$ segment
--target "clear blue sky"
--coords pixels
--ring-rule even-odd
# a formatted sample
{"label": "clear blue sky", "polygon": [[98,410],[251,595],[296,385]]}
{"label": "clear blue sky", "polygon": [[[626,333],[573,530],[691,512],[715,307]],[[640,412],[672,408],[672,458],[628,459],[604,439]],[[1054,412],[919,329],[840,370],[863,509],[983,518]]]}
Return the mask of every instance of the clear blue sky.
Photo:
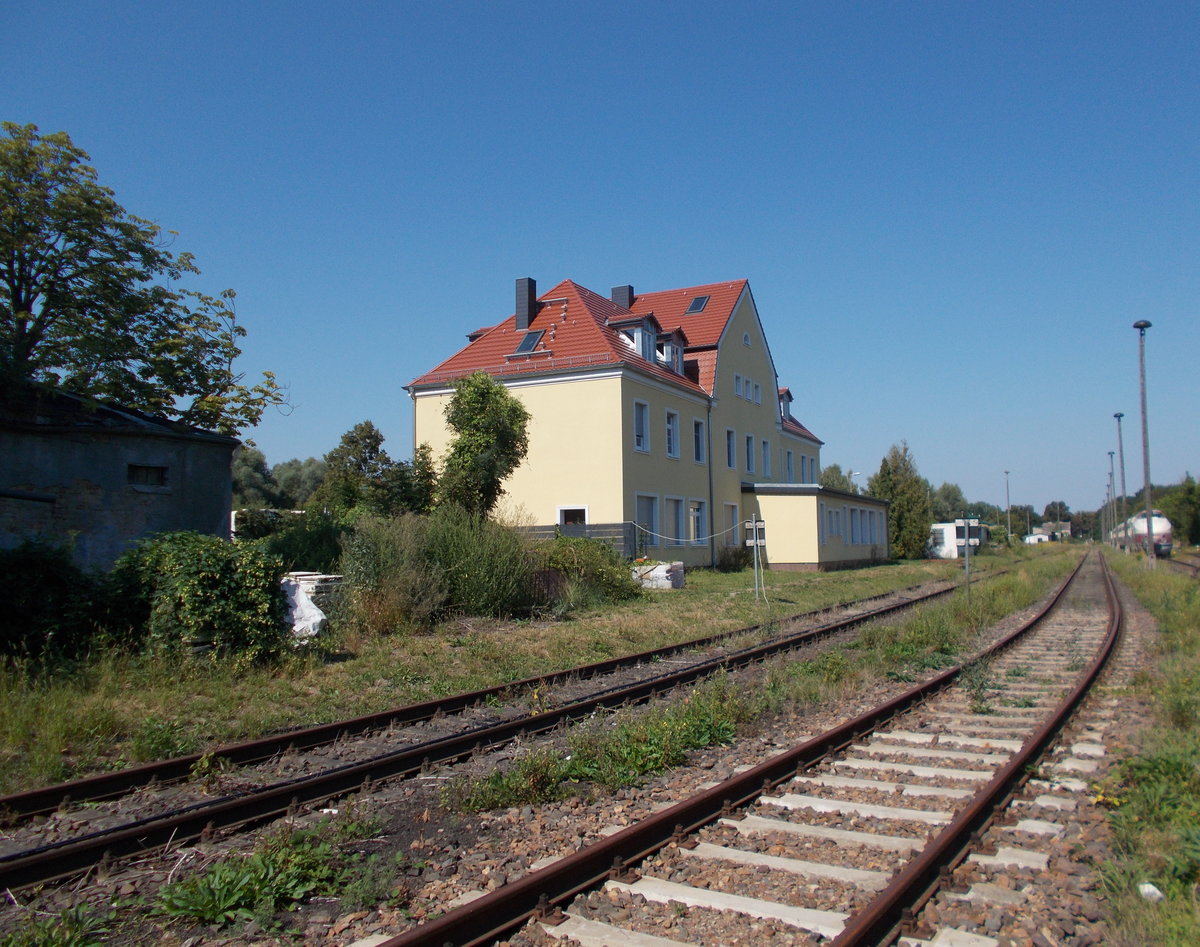
{"label": "clear blue sky", "polygon": [[271,368],[290,386],[294,412],[268,415],[251,435],[272,463],[326,453],[358,420],[374,420],[398,459],[412,452],[411,403],[401,386],[461,346],[466,332],[511,314],[514,278],[533,275],[544,289],[567,277],[602,293],[619,283],[650,291],[744,277],[750,281],[782,382],[798,395],[793,410],[825,443],[823,462],[872,473],[891,444],[906,440],[929,481],[958,483],[970,499],[1004,504],[1004,470],[1011,470],[1011,502],[1093,509],[1103,502],[1117,411],[1123,411],[1129,491],[1142,485],[1135,320],[1146,319],[1153,480],[1163,484],[1200,471],[1196,373],[1200,339],[1200,6],[1193,2],[565,3],[27,2],[6,10],[1,118],[71,133],[128,210],[179,232],[177,247],[196,253],[208,292],[233,286],[248,335],[240,367],[252,375]]}

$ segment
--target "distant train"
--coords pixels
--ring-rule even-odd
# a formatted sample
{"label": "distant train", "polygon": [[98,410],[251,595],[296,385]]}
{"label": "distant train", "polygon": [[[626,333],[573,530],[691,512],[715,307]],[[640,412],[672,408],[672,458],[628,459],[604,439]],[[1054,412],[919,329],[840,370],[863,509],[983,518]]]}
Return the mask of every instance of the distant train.
{"label": "distant train", "polygon": [[[1145,548],[1147,543],[1146,517],[1144,511],[1117,525],[1110,533],[1110,537],[1114,544],[1123,549],[1129,544],[1134,548]],[[1169,519],[1155,508],[1151,513],[1151,526],[1155,555],[1161,557],[1170,557],[1172,549],[1172,526]]]}
{"label": "distant train", "polygon": [[[926,555],[931,558],[954,559],[966,554],[957,543],[964,538],[966,527],[951,522],[932,524],[930,534],[926,546]],[[976,552],[990,544],[991,538],[990,528],[985,524],[969,526],[971,539]]]}

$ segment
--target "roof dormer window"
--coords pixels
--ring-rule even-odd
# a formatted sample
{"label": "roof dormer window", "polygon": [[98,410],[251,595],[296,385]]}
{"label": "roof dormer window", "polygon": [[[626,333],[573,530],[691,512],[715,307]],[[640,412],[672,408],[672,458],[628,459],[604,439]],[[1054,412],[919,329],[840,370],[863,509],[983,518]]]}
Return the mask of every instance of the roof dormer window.
{"label": "roof dormer window", "polygon": [[532,353],[541,340],[544,334],[544,330],[533,330],[525,333],[514,354],[527,354]]}

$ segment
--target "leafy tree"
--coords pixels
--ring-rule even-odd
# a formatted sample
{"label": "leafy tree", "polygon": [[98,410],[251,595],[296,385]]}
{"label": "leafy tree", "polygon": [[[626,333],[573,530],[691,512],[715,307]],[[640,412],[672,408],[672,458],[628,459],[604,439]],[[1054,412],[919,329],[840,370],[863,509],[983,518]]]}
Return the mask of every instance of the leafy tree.
{"label": "leafy tree", "polygon": [[233,508],[238,509],[254,509],[277,508],[280,504],[280,493],[278,485],[268,468],[265,456],[261,451],[251,447],[241,446],[234,452],[232,466],[233,488]]}
{"label": "leafy tree", "polygon": [[966,511],[967,502],[962,490],[957,484],[945,482],[932,493],[932,514],[935,522],[945,522],[950,521],[960,516]]}
{"label": "leafy tree", "polygon": [[306,460],[292,459],[273,466],[271,473],[279,488],[281,503],[284,507],[291,509],[302,509],[324,480],[327,472],[327,465],[324,460],[309,456]]}
{"label": "leafy tree", "polygon": [[1200,488],[1189,472],[1178,486],[1165,489],[1158,499],[1158,507],[1172,522],[1174,540],[1177,544],[1186,543],[1193,545],[1200,544]]}
{"label": "leafy tree", "polygon": [[852,480],[842,469],[839,464],[831,464],[822,469],[819,476],[819,486],[854,494],[858,494],[859,490]]}
{"label": "leafy tree", "polygon": [[285,403],[284,395],[269,371],[257,385],[247,386],[233,368],[245,329],[238,324],[232,289],[215,296],[176,286],[185,275],[199,273],[191,253],[170,253],[159,226],[125,211],[65,132],[41,135],[36,126],[5,122],[0,140],[0,396],[29,383],[49,384],[228,434],[257,423],[265,407]]}
{"label": "leafy tree", "polygon": [[918,558],[922,556],[933,520],[927,482],[920,475],[906,442],[898,446],[894,444],[881,462],[880,469],[868,482],[868,493],[872,496],[889,501],[888,521],[891,553],[894,558]]}
{"label": "leafy tree", "polygon": [[455,393],[445,408],[446,421],[456,435],[444,462],[439,489],[439,502],[456,505],[478,515],[484,515],[491,511],[503,492],[502,482],[520,465],[528,450],[527,425],[530,416],[523,404],[489,374],[481,371],[454,382]]}
{"label": "leafy tree", "polygon": [[1046,522],[1062,522],[1071,520],[1071,512],[1067,504],[1062,501],[1052,501],[1046,505],[1042,515],[1042,520]]}
{"label": "leafy tree", "polygon": [[383,446],[384,437],[370,420],[360,423],[343,435],[337,447],[325,455],[326,474],[321,484],[309,498],[309,508],[327,509],[338,514],[393,516],[403,512],[424,512],[428,510],[433,489],[431,477],[432,465],[427,444],[418,449],[419,469],[403,461],[393,461]]}
{"label": "leafy tree", "polygon": [[1031,505],[1026,504],[1022,505],[1013,505],[1010,510],[1014,536],[1020,536],[1027,535],[1034,526],[1040,526],[1043,522],[1042,517],[1036,513]]}

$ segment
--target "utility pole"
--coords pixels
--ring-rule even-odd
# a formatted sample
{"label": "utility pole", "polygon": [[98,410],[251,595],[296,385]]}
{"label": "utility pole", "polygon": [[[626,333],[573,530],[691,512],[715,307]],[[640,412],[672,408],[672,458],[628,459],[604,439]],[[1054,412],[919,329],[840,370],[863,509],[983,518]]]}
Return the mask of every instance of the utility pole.
{"label": "utility pole", "polygon": [[[1122,426],[1121,421],[1124,416],[1123,412],[1117,412],[1113,415],[1117,422],[1118,444],[1121,494],[1120,499],[1120,513],[1122,523],[1127,523],[1128,517],[1126,502],[1127,493],[1124,454],[1123,447]],[[1123,546],[1124,552],[1129,553],[1129,543],[1127,539]]]}
{"label": "utility pole", "polygon": [[1007,530],[1008,542],[1011,546],[1011,505],[1009,489],[1009,470],[1005,470],[1006,502],[1006,510]]}
{"label": "utility pole", "polygon": [[1145,361],[1145,331],[1153,325],[1148,320],[1139,320],[1132,325],[1139,331],[1139,372],[1142,430],[1145,515],[1147,566],[1154,569],[1156,562],[1152,524],[1152,507],[1147,408]]}

